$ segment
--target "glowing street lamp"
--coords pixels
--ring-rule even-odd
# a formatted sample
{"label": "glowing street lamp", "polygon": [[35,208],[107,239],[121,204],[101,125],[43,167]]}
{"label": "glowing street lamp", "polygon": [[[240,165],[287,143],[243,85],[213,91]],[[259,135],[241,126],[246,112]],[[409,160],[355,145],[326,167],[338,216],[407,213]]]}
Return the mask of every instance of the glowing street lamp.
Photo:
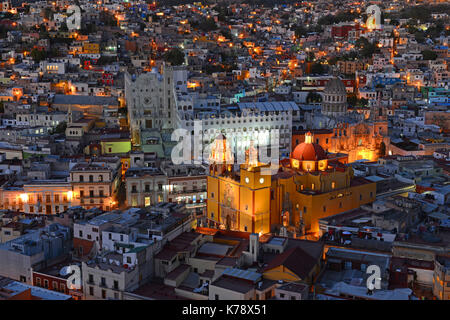
{"label": "glowing street lamp", "polygon": [[24,193],[23,194],[19,194],[21,195],[19,196],[22,202],[26,203],[27,201],[28,203],[29,196],[28,198],[28,194]]}

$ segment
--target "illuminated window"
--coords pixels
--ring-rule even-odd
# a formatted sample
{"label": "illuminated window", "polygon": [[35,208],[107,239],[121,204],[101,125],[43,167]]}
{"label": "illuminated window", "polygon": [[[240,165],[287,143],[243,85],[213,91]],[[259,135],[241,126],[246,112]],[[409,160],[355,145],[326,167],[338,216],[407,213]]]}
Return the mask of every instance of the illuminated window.
{"label": "illuminated window", "polygon": [[259,184],[263,184],[264,182],[264,178],[260,178],[259,182],[261,183]]}
{"label": "illuminated window", "polygon": [[332,182],[331,184],[331,188],[334,189],[335,187],[335,182]]}
{"label": "illuminated window", "polygon": [[248,177],[245,177],[245,182],[248,184],[250,181]]}
{"label": "illuminated window", "polygon": [[312,183],[311,188],[313,191],[315,189],[315,185],[316,184]]}

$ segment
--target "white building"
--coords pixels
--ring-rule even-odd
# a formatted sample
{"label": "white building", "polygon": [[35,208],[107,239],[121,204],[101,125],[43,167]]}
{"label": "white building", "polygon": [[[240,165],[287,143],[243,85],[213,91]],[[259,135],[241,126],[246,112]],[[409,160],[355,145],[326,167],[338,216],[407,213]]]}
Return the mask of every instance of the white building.
{"label": "white building", "polygon": [[65,74],[66,68],[66,64],[61,62],[57,62],[41,61],[40,64],[40,71],[44,73],[51,74]]}
{"label": "white building", "polygon": [[299,107],[293,102],[260,102],[256,103],[238,103],[238,107],[221,108],[221,112],[178,112],[178,123],[179,127],[187,130],[193,135],[198,135],[203,143],[204,152],[208,152],[208,147],[216,138],[221,133],[225,135],[234,153],[237,154],[244,152],[250,145],[250,141],[254,141],[255,145],[264,146],[270,145],[272,137],[276,143],[279,143],[280,151],[280,156],[288,156],[291,149],[291,136],[293,117],[293,113],[299,114]]}
{"label": "white building", "polygon": [[143,73],[137,77],[128,73],[125,74],[125,95],[128,111],[133,143],[140,144],[140,130],[151,129],[174,128],[175,106],[176,93],[187,92],[187,69],[180,67],[168,67],[164,66],[161,74],[154,69],[151,72]]}

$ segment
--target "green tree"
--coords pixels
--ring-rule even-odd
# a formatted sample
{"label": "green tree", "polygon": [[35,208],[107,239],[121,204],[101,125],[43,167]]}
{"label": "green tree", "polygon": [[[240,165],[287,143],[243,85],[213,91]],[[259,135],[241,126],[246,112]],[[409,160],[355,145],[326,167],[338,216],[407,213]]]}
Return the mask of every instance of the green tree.
{"label": "green tree", "polygon": [[321,102],[322,100],[322,96],[316,92],[314,91],[310,91],[312,92],[309,92],[306,98],[306,102],[308,103],[317,102]]}
{"label": "green tree", "polygon": [[47,57],[47,53],[44,51],[33,48],[31,52],[31,56],[35,62],[39,63],[41,61],[46,59]]}
{"label": "green tree", "polygon": [[422,50],[423,60],[436,60],[437,56],[436,52],[429,50],[424,50],[423,52]]}
{"label": "green tree", "polygon": [[321,74],[325,73],[325,69],[323,65],[320,63],[314,63],[311,68],[311,73],[314,74]]}
{"label": "green tree", "polygon": [[384,142],[381,142],[380,146],[379,155],[381,157],[385,156],[386,154],[386,146]]}
{"label": "green tree", "polygon": [[60,27],[59,30],[61,32],[68,32],[68,28],[66,22],[63,22]]}
{"label": "green tree", "polygon": [[368,100],[364,98],[360,98],[362,99],[359,99],[359,104],[362,106],[367,106],[368,104]]}
{"label": "green tree", "polygon": [[45,8],[44,11],[44,17],[48,20],[54,19],[53,18],[53,12],[51,8]]}
{"label": "green tree", "polygon": [[115,195],[115,200],[117,201],[118,205],[119,208],[124,206],[125,205],[126,197],[126,190],[125,183],[122,181],[121,181]]}
{"label": "green tree", "polygon": [[172,65],[177,66],[175,65],[180,65],[184,63],[185,56],[183,51],[178,48],[172,48],[174,49],[168,51],[164,54],[163,59],[167,62],[168,62]]}
{"label": "green tree", "polygon": [[232,39],[232,35],[230,31],[227,29],[222,29],[220,32],[221,35],[227,39],[231,40]]}
{"label": "green tree", "polygon": [[295,31],[295,35],[298,39],[299,38],[306,36],[308,32],[308,30],[304,27],[300,25],[301,26],[297,26],[294,31]]}
{"label": "green tree", "polygon": [[374,53],[378,51],[376,45],[370,42],[364,37],[360,37],[355,43],[355,47],[358,48],[359,52],[360,55],[365,58],[371,57],[373,54]]}
{"label": "green tree", "polygon": [[205,32],[209,32],[217,29],[218,27],[216,24],[214,19],[212,18],[204,18],[199,21],[200,22],[194,21],[190,22],[190,24],[193,28],[197,28],[202,31]]}
{"label": "green tree", "polygon": [[351,93],[347,95],[347,103],[351,105],[351,106],[355,106],[357,105],[358,99],[355,93]]}
{"label": "green tree", "polygon": [[423,32],[421,31],[417,31],[414,33],[415,39],[419,44],[420,42],[422,45],[425,41],[425,36]]}
{"label": "green tree", "polygon": [[62,122],[61,122],[54,128],[52,133],[55,134],[60,134],[65,133],[65,131],[67,127],[67,123],[64,121]]}

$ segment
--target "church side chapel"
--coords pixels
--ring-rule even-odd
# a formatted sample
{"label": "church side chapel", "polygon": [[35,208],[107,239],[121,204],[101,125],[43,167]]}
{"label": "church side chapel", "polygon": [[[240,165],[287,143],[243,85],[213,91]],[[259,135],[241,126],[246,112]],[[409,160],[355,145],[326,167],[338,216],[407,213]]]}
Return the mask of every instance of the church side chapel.
{"label": "church side chapel", "polygon": [[[370,106],[370,110],[367,118],[364,113],[352,112],[347,111],[347,96],[346,89],[342,81],[336,76],[328,81],[323,92],[323,99],[320,113],[307,113],[305,116],[307,128],[313,131],[318,131],[332,128],[332,132],[329,132],[325,138],[330,143],[327,146],[328,151],[334,153],[342,152],[348,154],[349,163],[359,160],[377,161],[379,156],[383,156],[382,152],[387,148],[390,142],[388,131],[387,113],[385,108],[381,105],[381,101],[371,101]],[[297,136],[294,132],[292,136]]]}
{"label": "church side chapel", "polygon": [[351,210],[375,200],[376,184],[363,178],[354,177],[352,168],[348,164],[348,155],[339,153],[328,153],[318,144],[314,143],[314,136],[308,132],[305,136],[305,141],[297,146],[289,158],[282,161],[276,174],[272,175],[266,174],[270,165],[258,161],[258,151],[252,144],[248,150],[245,164],[236,165],[225,137],[221,135],[216,140],[211,152],[209,174],[207,184],[208,191],[207,216],[210,227],[263,234],[268,233],[315,239],[321,235],[318,222],[320,218]]}

